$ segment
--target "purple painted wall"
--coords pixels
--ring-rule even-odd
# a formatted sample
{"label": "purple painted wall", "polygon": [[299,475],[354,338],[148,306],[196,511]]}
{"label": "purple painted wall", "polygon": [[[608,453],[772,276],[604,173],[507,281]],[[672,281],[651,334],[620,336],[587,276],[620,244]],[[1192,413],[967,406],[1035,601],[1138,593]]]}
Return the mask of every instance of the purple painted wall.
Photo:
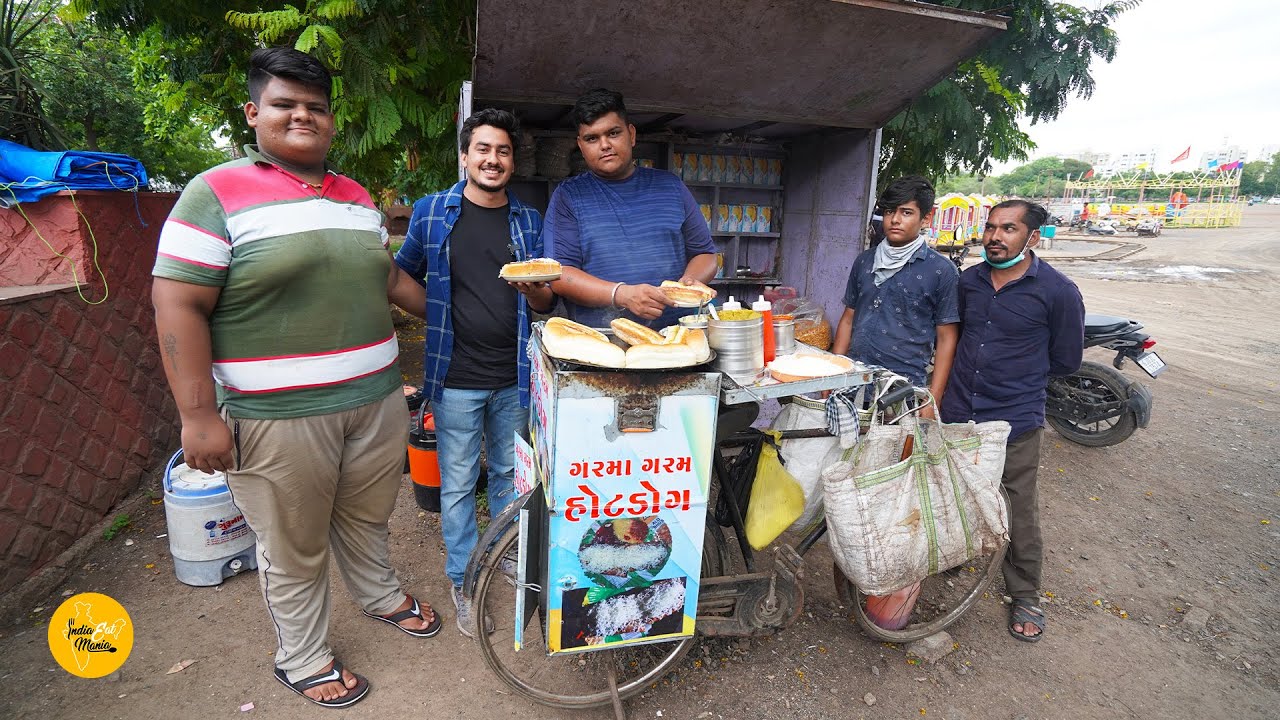
{"label": "purple painted wall", "polygon": [[850,266],[864,245],[873,158],[875,132],[853,130],[829,132],[797,139],[791,143],[786,169],[782,232],[782,281],[822,305],[833,328],[843,311],[843,295]]}

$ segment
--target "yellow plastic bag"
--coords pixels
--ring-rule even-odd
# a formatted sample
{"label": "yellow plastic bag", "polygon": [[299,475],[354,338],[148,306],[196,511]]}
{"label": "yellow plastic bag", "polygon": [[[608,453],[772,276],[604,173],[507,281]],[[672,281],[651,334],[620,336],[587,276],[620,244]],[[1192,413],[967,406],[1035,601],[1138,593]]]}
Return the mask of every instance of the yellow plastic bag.
{"label": "yellow plastic bag", "polygon": [[778,432],[765,433],[770,435],[774,442],[765,442],[761,449],[744,524],[747,540],[754,549],[761,550],[771,543],[800,517],[804,510],[805,500],[802,488],[779,461],[776,445],[780,438]]}

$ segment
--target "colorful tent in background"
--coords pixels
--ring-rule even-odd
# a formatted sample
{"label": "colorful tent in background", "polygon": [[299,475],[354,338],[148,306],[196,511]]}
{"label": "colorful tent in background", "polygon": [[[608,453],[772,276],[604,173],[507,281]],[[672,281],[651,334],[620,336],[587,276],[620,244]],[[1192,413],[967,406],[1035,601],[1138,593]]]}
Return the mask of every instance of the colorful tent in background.
{"label": "colorful tent in background", "polygon": [[1186,149],[1170,162],[1173,164],[1180,162],[1189,158],[1191,149],[1189,145]]}
{"label": "colorful tent in background", "polygon": [[1218,172],[1229,172],[1240,168],[1244,165],[1242,160],[1232,162],[1222,165],[1217,168]]}

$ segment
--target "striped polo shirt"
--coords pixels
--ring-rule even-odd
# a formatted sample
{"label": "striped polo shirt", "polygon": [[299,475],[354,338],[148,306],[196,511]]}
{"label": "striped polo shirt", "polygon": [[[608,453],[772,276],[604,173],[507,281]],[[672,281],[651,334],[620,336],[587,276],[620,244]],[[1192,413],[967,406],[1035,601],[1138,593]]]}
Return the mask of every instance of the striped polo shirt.
{"label": "striped polo shirt", "polygon": [[330,169],[318,190],[264,158],[252,147],[245,147],[248,157],[219,165],[194,178],[184,190],[162,229],[153,276],[222,289],[209,321],[218,400],[238,417],[274,419],[327,414],[381,400],[401,385],[398,346],[388,306],[387,285],[391,262],[381,216],[364,187]]}

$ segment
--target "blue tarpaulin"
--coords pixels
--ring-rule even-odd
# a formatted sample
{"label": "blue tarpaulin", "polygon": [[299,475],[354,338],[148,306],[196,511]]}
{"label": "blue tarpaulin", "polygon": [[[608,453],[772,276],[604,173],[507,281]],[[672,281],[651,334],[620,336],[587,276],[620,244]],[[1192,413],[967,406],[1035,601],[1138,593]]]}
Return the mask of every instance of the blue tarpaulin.
{"label": "blue tarpaulin", "polygon": [[140,161],[128,155],[100,152],[73,150],[58,152],[41,152],[13,142],[0,140],[0,207],[8,207],[17,202],[31,202],[62,190],[116,190],[133,191],[147,188],[148,177],[145,169]]}

